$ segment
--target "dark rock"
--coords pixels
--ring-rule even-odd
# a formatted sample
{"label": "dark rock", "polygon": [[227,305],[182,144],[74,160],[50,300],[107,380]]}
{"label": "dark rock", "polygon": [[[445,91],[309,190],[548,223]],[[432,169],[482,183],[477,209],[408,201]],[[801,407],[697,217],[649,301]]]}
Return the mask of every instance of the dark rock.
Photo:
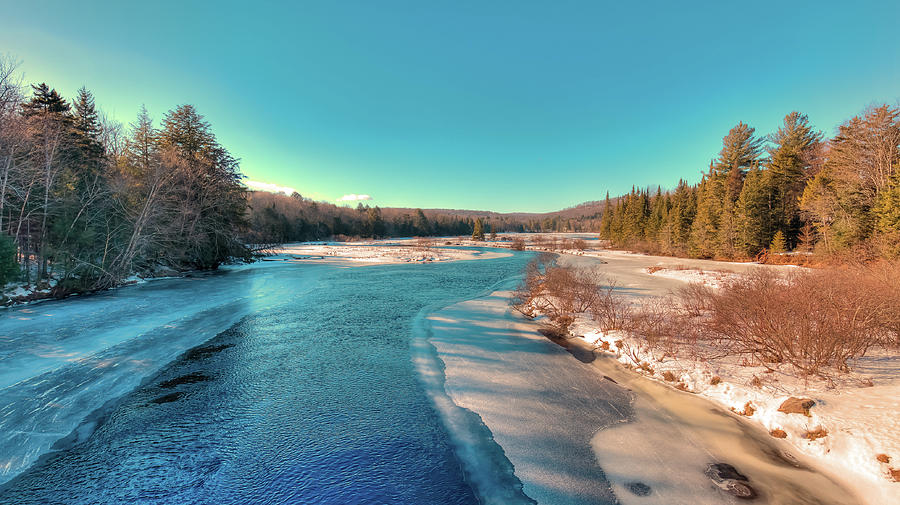
{"label": "dark rock", "polygon": [[788,414],[802,414],[809,417],[809,409],[813,407],[816,403],[814,400],[806,398],[807,399],[802,399],[794,397],[790,397],[782,403],[778,410],[779,411]]}
{"label": "dark rock", "polygon": [[749,479],[738,471],[732,465],[725,463],[715,463],[709,465],[704,473],[721,489],[731,495],[741,499],[753,499],[757,497],[757,493],[749,484]]}
{"label": "dark rock", "polygon": [[750,481],[747,477],[737,471],[735,467],[726,463],[715,463],[708,465],[705,473],[708,477],[717,482],[721,482],[727,480],[731,480]]}
{"label": "dark rock", "polygon": [[186,384],[190,384],[208,381],[210,377],[199,372],[192,372],[192,373],[161,382],[159,386],[163,388],[170,389],[179,385]]}
{"label": "dark rock", "polygon": [[744,482],[740,481],[728,481],[725,488],[726,492],[738,498],[750,500],[757,497],[757,493],[751,486]]}
{"label": "dark rock", "polygon": [[626,484],[626,488],[635,495],[640,496],[647,496],[651,494],[652,490],[650,486],[641,482],[631,482]]}
{"label": "dark rock", "polygon": [[222,351],[233,346],[233,344],[223,344],[221,345],[214,345],[203,347],[197,347],[190,350],[185,354],[185,358],[189,360],[197,360],[205,358]]}
{"label": "dark rock", "polygon": [[174,402],[179,400],[186,394],[183,392],[176,392],[165,395],[161,396],[150,401],[153,403],[159,404],[168,403]]}

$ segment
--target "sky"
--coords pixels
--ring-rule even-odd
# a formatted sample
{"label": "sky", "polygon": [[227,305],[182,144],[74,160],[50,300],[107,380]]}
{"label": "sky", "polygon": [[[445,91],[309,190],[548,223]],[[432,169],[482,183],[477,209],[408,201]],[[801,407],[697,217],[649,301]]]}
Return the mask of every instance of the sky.
{"label": "sky", "polygon": [[127,125],[143,103],[156,120],[180,104],[191,103],[207,118],[219,140],[238,159],[248,181],[296,191],[313,199],[390,206],[544,212],[627,192],[633,185],[673,187],[681,177],[695,183],[720,149],[722,137],[740,120],[764,134],[774,131],[787,113],[798,109],[829,136],[839,124],[872,104],[900,102],[900,43],[897,38],[900,1],[657,2],[432,0],[245,2],[0,1],[0,51],[20,61],[26,82],[46,82],[69,98],[86,85],[105,113]]}

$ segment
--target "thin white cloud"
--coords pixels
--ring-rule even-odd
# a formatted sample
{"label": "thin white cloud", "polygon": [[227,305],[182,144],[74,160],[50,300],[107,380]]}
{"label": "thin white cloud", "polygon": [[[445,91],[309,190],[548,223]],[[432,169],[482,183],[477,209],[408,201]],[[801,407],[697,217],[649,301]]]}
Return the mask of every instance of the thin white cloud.
{"label": "thin white cloud", "polygon": [[372,200],[371,196],[366,194],[347,194],[336,200],[339,202],[364,201]]}
{"label": "thin white cloud", "polygon": [[245,181],[245,185],[252,189],[277,193],[282,193],[290,195],[297,191],[295,188],[282,186],[275,184],[258,181],[247,180],[249,181]]}

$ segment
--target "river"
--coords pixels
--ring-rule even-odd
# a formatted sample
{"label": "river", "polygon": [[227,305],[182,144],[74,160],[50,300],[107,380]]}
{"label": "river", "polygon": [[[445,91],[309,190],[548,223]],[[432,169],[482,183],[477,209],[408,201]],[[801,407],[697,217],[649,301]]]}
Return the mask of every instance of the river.
{"label": "river", "polygon": [[[311,262],[269,261],[181,279],[159,280],[91,296],[7,309],[0,316],[0,504],[213,503],[217,504],[360,503],[458,504],[469,503],[620,503],[621,493],[614,460],[595,457],[591,439],[599,430],[626,425],[642,426],[634,389],[620,386],[513,319],[496,293],[513,285],[531,254],[521,253],[499,258],[441,263],[361,266]],[[460,304],[493,298],[494,304],[460,309]],[[715,492],[708,483],[697,493]],[[647,477],[637,469],[634,479]]]}

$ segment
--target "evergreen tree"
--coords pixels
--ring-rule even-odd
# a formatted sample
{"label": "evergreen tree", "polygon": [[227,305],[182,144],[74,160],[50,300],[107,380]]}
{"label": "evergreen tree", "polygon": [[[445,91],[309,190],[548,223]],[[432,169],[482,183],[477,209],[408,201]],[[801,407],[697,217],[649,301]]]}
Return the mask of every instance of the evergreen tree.
{"label": "evergreen tree", "polygon": [[772,241],[769,248],[769,251],[774,254],[780,254],[786,252],[788,247],[785,236],[782,230],[778,230],[773,237]]}
{"label": "evergreen tree", "polygon": [[758,167],[754,167],[747,174],[736,206],[738,226],[739,250],[745,255],[753,257],[768,246],[774,233],[771,229],[771,216],[769,190],[766,185],[766,176]]}
{"label": "evergreen tree", "polygon": [[601,238],[608,240],[612,240],[612,230],[613,214],[614,210],[611,204],[608,190],[607,190],[604,206],[601,217],[599,234]]}
{"label": "evergreen tree", "polygon": [[769,150],[770,158],[767,171],[768,183],[772,193],[774,227],[784,233],[789,248],[796,243],[802,223],[800,218],[799,199],[807,183],[810,154],[822,138],[822,134],[814,130],[809,124],[808,117],[795,111],[787,115],[778,131],[769,138],[774,144]]}
{"label": "evergreen tree", "polygon": [[369,236],[376,238],[380,238],[384,237],[386,233],[386,229],[381,210],[378,206],[367,209],[367,228],[370,232]]}
{"label": "evergreen tree", "polygon": [[718,242],[718,232],[721,209],[722,184],[720,179],[714,175],[707,175],[702,180],[697,191],[697,208],[695,217],[692,224],[689,245],[689,249],[692,256],[704,258],[712,258],[720,249]]}
{"label": "evergreen tree", "polygon": [[472,235],[472,239],[478,241],[485,241],[485,235],[481,218],[477,218],[474,222]]}
{"label": "evergreen tree", "polygon": [[746,124],[739,122],[723,139],[723,146],[718,157],[713,164],[713,173],[726,179],[725,196],[732,202],[736,201],[739,196],[742,186],[745,172],[758,160],[762,152],[763,139],[754,137],[755,129]]}
{"label": "evergreen tree", "polygon": [[873,211],[875,221],[876,231],[880,240],[883,254],[890,257],[900,257],[900,170],[894,174],[892,184],[880,193]]}
{"label": "evergreen tree", "polygon": [[176,243],[168,248],[180,257],[177,261],[201,268],[214,268],[230,256],[246,256],[247,250],[238,240],[238,232],[243,227],[246,204],[238,163],[217,141],[208,124],[192,105],[182,105],[167,113],[163,120],[163,127],[158,134],[160,148],[171,169],[174,173],[182,207],[178,213],[171,234]]}
{"label": "evergreen tree", "polygon": [[61,118],[65,117],[67,118],[71,108],[67,101],[61,97],[55,89],[51,89],[46,83],[41,83],[37,85],[32,85],[33,93],[32,99],[22,105],[23,113],[27,116],[31,116],[48,113],[56,115]]}
{"label": "evergreen tree", "polygon": [[0,294],[2,294],[3,288],[7,283],[14,281],[18,277],[19,271],[19,267],[17,261],[17,250],[15,242],[12,237],[4,233],[0,233]]}
{"label": "evergreen tree", "polygon": [[416,230],[416,234],[424,236],[431,235],[431,227],[427,218],[421,208],[416,209],[416,214],[414,224]]}
{"label": "evergreen tree", "polygon": [[100,140],[102,129],[92,94],[83,87],[78,90],[78,95],[73,103],[74,107],[73,124],[79,146],[88,162],[93,162],[103,156],[103,147]]}

